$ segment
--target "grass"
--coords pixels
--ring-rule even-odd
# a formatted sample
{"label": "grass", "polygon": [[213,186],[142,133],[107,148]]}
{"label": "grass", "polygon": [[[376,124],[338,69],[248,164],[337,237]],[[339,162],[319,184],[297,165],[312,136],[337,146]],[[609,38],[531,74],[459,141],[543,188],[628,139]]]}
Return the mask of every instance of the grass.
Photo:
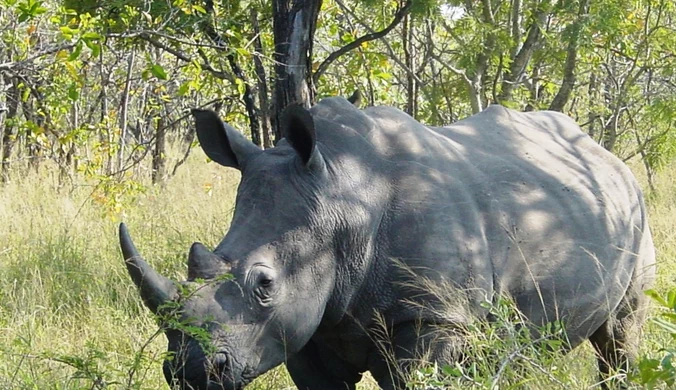
{"label": "grass", "polygon": [[[205,163],[204,155],[197,149],[191,158],[165,186],[151,187],[145,190],[131,186],[121,195],[106,194],[84,182],[72,188],[61,187],[48,171],[23,175],[0,187],[0,341],[0,389],[166,389],[160,363],[166,347],[164,337],[156,334],[156,324],[141,303],[123,265],[117,242],[117,223],[125,220],[140,250],[151,264],[168,276],[183,280],[188,247],[196,240],[213,247],[225,233],[231,217],[238,176],[236,171]],[[500,374],[500,388],[585,388],[596,384],[596,369],[591,348],[584,346],[567,355],[522,352],[521,368],[508,365]],[[657,192],[650,196],[651,223],[659,258],[659,275],[656,288],[661,293],[674,286],[676,271],[676,167],[671,167],[657,177]],[[480,329],[473,341],[481,358],[486,351],[500,351],[499,361],[503,362],[515,351],[513,341],[500,339],[486,329]],[[256,390],[291,388],[292,384],[283,366],[256,380],[249,388]],[[642,348],[644,354],[658,355],[658,349],[670,340],[649,324]],[[438,367],[424,367],[411,380],[429,385],[448,372]],[[472,372],[451,372],[458,387],[490,388],[491,382],[471,383]],[[359,387],[365,390],[378,388],[367,374]]]}

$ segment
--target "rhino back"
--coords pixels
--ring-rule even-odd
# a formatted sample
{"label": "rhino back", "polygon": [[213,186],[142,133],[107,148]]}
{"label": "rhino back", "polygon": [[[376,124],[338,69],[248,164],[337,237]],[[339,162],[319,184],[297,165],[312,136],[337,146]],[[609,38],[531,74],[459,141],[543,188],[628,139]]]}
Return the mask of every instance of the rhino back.
{"label": "rhino back", "polygon": [[350,117],[350,108],[341,106],[329,119],[338,121],[367,142],[369,148],[350,146],[355,154],[368,153],[359,160],[378,166],[367,170],[373,182],[387,183],[389,197],[379,223],[374,253],[376,264],[368,288],[361,290],[371,298],[357,297],[353,309],[378,307],[387,308],[391,322],[407,321],[421,315],[420,306],[442,305],[441,298],[430,292],[430,285],[450,284],[469,301],[445,312],[437,308],[424,315],[447,317],[433,320],[461,321],[472,312],[481,312],[478,302],[501,293],[511,294],[527,317],[537,323],[565,318],[569,324],[568,332],[573,345],[586,337],[604,321],[626,292],[641,256],[654,257],[641,193],[630,171],[617,159],[584,134],[570,118],[554,112],[520,113],[494,105],[477,115],[443,128],[432,128],[421,125],[399,110],[385,107],[370,108]]}

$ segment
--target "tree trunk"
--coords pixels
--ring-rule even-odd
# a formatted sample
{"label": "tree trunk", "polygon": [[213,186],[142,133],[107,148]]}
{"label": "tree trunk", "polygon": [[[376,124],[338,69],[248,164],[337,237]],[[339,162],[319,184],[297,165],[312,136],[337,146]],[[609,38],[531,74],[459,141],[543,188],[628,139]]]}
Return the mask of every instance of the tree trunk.
{"label": "tree trunk", "polygon": [[166,131],[167,129],[165,124],[164,115],[160,114],[158,119],[155,122],[156,126],[155,143],[152,158],[152,183],[157,184],[162,181],[165,175],[166,157]]}
{"label": "tree trunk", "polygon": [[7,112],[4,124],[5,124],[2,136],[2,150],[0,162],[0,182],[5,182],[9,180],[10,159],[13,147],[16,141],[15,136],[15,123],[20,98],[20,94],[17,85],[17,80],[12,77],[6,97]]}
{"label": "tree trunk", "polygon": [[604,133],[603,144],[604,148],[611,152],[612,152],[616,143],[618,134],[617,129],[619,121],[619,117],[620,113],[619,110],[615,110],[610,120],[604,129]]}
{"label": "tree trunk", "polygon": [[540,100],[541,98],[540,87],[541,89],[540,82],[542,62],[541,60],[534,63],[532,67],[531,75],[530,80],[528,85],[529,93],[529,100],[525,107],[530,111],[534,110],[540,106]]}
{"label": "tree trunk", "polygon": [[[597,79],[596,75],[593,71],[590,76],[589,84],[588,89],[588,98],[590,102],[595,102],[598,97],[597,88]],[[596,139],[596,121],[598,114],[592,108],[588,112],[588,124],[589,122],[588,134],[592,139]]]}
{"label": "tree trunk", "polygon": [[[272,147],[271,130],[270,114],[269,95],[266,72],[260,56],[254,56],[254,66],[257,77],[259,106],[260,117],[261,121],[262,143],[263,148],[268,148]],[[253,40],[254,49],[259,53],[263,53],[263,49],[262,42],[260,38],[260,29],[258,21],[258,12],[256,8],[252,6],[250,11],[250,15],[253,28],[254,39]]]}
{"label": "tree trunk", "polygon": [[[74,165],[74,156],[76,152],[76,143],[73,141],[68,141],[67,145],[61,145],[59,152],[59,184],[62,186],[73,171]],[[71,121],[70,125],[71,129],[78,129],[79,125],[79,106],[78,101],[73,101],[71,109]]]}
{"label": "tree trunk", "polygon": [[406,15],[403,21],[402,26],[403,47],[406,67],[407,67],[406,74],[406,92],[407,100],[406,111],[411,117],[416,118],[416,81],[412,70],[415,69],[413,57],[414,57],[412,39],[413,36],[412,31],[412,24],[410,15]]}
{"label": "tree trunk", "polygon": [[[113,137],[111,131],[110,126],[108,126],[108,98],[107,94],[108,86],[108,78],[105,71],[106,71],[104,55],[104,51],[105,45],[101,45],[101,49],[99,55],[99,69],[101,81],[100,122],[99,124],[106,130],[99,133],[99,142],[103,145],[111,146]],[[109,173],[113,170],[112,165],[113,161],[112,156],[108,153],[105,169],[105,173]]]}
{"label": "tree trunk", "polygon": [[490,63],[491,57],[495,49],[497,41],[495,20],[493,15],[492,4],[490,0],[481,0],[482,5],[481,16],[481,20],[486,27],[483,49],[477,57],[475,69],[470,72],[469,82],[470,102],[473,114],[475,114],[482,111],[486,104],[484,96],[486,73]]}
{"label": "tree trunk", "polygon": [[119,147],[117,158],[117,164],[116,169],[122,169],[127,133],[128,121],[128,108],[130,93],[132,78],[132,71],[135,60],[135,50],[133,49],[128,58],[127,75],[123,92],[120,103],[120,107],[119,126],[120,130]]}
{"label": "tree trunk", "polygon": [[314,36],[318,14],[322,4],[322,0],[273,0],[273,29],[275,48],[275,60],[274,105],[273,123],[275,142],[283,137],[279,128],[280,116],[285,107],[292,103],[299,103],[309,108],[314,101],[315,95],[315,87],[312,83],[311,72],[311,63]]}
{"label": "tree trunk", "polygon": [[578,17],[572,26],[572,33],[567,46],[567,52],[564,69],[562,84],[559,90],[550,105],[549,110],[562,112],[564,107],[568,100],[572,91],[576,81],[575,68],[577,61],[577,56],[580,34],[588,12],[589,4],[589,0],[581,0],[579,6]]}
{"label": "tree trunk", "polygon": [[[539,44],[541,36],[541,25],[543,25],[548,14],[542,9],[538,9],[535,13],[532,24],[531,24],[524,42],[516,41],[514,49],[512,49],[511,58],[509,69],[505,71],[502,82],[500,95],[497,99],[502,102],[511,100],[514,88],[519,84],[522,79],[527,66],[531,59],[534,52]],[[512,31],[513,39],[520,39],[522,34]],[[515,26],[511,26],[514,31],[519,29]],[[515,6],[520,5],[520,1],[516,1]],[[513,15],[512,18],[518,18]]]}
{"label": "tree trunk", "polygon": [[42,127],[43,132],[44,130],[44,124],[33,103],[35,101],[29,98],[27,101],[22,101],[22,111],[26,120],[32,122],[33,126],[28,126],[25,138],[28,151],[28,166],[36,171],[39,169],[39,159],[42,149],[42,147],[38,141],[39,133],[38,135],[34,129],[33,125],[38,128]]}

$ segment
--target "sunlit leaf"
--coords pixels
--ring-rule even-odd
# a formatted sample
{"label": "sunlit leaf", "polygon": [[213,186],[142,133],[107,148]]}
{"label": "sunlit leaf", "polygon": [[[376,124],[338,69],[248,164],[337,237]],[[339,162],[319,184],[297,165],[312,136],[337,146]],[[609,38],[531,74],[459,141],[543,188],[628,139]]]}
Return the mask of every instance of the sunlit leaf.
{"label": "sunlit leaf", "polygon": [[83,46],[82,42],[78,42],[71,53],[68,57],[67,60],[69,61],[73,61],[77,59],[80,55],[82,51]]}
{"label": "sunlit leaf", "polygon": [[159,79],[163,80],[167,80],[168,77],[166,72],[162,66],[158,64],[154,64],[150,67],[150,71],[153,75]]}

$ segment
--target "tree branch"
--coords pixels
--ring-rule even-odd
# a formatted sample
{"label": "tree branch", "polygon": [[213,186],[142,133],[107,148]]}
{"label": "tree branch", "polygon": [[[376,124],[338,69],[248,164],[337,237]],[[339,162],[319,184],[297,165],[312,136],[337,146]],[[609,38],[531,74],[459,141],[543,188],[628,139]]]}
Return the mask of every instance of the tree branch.
{"label": "tree branch", "polygon": [[[156,39],[146,32],[142,32],[135,36],[145,41],[156,47],[165,51],[173,55],[177,58],[188,63],[192,62],[192,58],[186,54],[176,49],[171,47]],[[208,71],[217,78],[234,82],[234,78],[229,74],[214,68],[207,61],[200,63],[200,67]],[[120,38],[117,36],[110,36],[116,38]]]}
{"label": "tree branch", "polygon": [[366,34],[358,38],[354,41],[331,53],[319,66],[317,70],[312,77],[314,86],[316,85],[319,79],[325,72],[330,65],[341,56],[358,47],[363,43],[384,37],[386,35],[399,24],[410,11],[412,3],[412,0],[408,0],[396,13],[391,23],[382,30]]}
{"label": "tree branch", "polygon": [[24,64],[29,63],[35,60],[48,55],[59,52],[59,51],[72,49],[76,44],[64,44],[47,49],[24,60],[13,62],[7,62],[0,64],[0,71],[10,70]]}
{"label": "tree branch", "polygon": [[513,89],[519,83],[532,56],[539,43],[541,36],[541,27],[544,23],[548,13],[541,6],[535,13],[533,20],[528,32],[527,36],[520,49],[516,50],[520,42],[517,42],[512,54],[512,60],[508,70],[504,73],[500,94],[498,98],[499,102],[505,101],[511,99]]}
{"label": "tree branch", "polygon": [[468,86],[471,86],[472,82],[470,78],[467,75],[465,71],[454,67],[453,66],[448,64],[445,60],[441,59],[438,55],[434,54],[432,54],[432,58],[444,68],[445,68],[450,71],[459,76],[463,79]]}
{"label": "tree branch", "polygon": [[[413,69],[409,69],[401,60],[387,40],[383,36],[379,38],[380,40],[386,48],[388,52],[390,58],[405,71],[412,74],[415,77],[416,81],[422,84],[424,83],[417,75]],[[340,0],[336,0],[336,3],[347,13],[352,17],[363,27],[372,33],[376,32],[366,23],[362,20],[353,12]]]}
{"label": "tree branch", "polygon": [[[247,80],[242,69],[236,61],[233,53],[228,50],[229,42],[217,32],[213,20],[214,5],[212,0],[205,0],[205,8],[209,17],[202,26],[204,32],[214,44],[215,44],[222,50],[226,51],[225,55],[236,78],[240,80],[244,86],[243,98],[245,106],[250,122],[250,126],[252,141],[257,145],[261,146],[261,140],[260,125],[258,119],[258,111],[250,84]],[[234,84],[237,80],[232,80]]]}

